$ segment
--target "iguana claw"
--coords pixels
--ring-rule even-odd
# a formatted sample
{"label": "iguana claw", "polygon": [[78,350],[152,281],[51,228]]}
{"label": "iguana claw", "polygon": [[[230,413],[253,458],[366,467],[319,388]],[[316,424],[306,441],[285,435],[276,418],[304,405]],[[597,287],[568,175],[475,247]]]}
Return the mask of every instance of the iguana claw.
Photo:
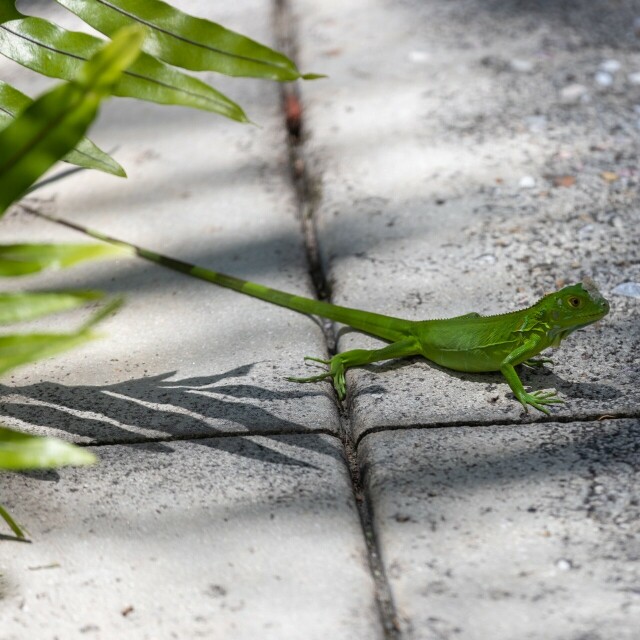
{"label": "iguana claw", "polygon": [[[286,377],[286,380],[301,383],[308,383],[321,381],[326,379],[330,374],[329,370],[326,372],[315,376],[307,377],[296,377],[290,376]],[[305,356],[304,359],[306,361],[312,361],[319,362],[326,365],[330,365],[330,361],[314,357],[309,356]]]}
{"label": "iguana claw", "polygon": [[564,403],[564,400],[557,397],[557,392],[553,390],[546,391],[542,390],[538,390],[530,393],[526,393],[519,399],[523,406],[526,412],[528,412],[528,405],[529,405],[539,410],[547,415],[550,415],[550,411],[545,407],[543,405]]}

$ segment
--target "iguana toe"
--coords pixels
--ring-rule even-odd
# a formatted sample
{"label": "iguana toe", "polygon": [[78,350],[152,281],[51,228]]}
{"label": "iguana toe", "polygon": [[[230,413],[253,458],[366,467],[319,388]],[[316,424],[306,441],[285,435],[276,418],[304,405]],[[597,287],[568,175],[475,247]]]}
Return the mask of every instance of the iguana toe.
{"label": "iguana toe", "polygon": [[520,402],[525,406],[525,411],[527,411],[527,405],[529,405],[550,416],[550,412],[544,405],[565,403],[563,399],[556,397],[558,393],[554,390],[543,391],[545,390],[540,390],[529,393],[525,393]]}

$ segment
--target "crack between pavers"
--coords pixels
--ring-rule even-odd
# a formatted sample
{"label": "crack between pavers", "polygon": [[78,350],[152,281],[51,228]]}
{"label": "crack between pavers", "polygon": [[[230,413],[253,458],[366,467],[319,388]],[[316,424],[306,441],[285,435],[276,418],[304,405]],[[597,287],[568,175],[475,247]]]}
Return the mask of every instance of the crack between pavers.
{"label": "crack between pavers", "polygon": [[[309,273],[317,299],[331,303],[331,290],[322,261],[314,215],[320,198],[319,181],[308,171],[304,150],[305,135],[302,102],[300,92],[295,84],[284,84],[281,91],[283,112],[286,126],[290,173],[295,194]],[[334,398],[340,417],[340,430],[339,435],[366,548],[370,573],[374,582],[376,603],[385,640],[400,640],[399,620],[389,583],[386,575],[373,525],[371,497],[365,486],[357,456],[357,445],[351,438],[351,408],[341,403],[334,389]],[[274,0],[274,24],[277,48],[294,61],[298,58],[295,23],[288,0]],[[334,325],[330,320],[320,319],[328,354],[335,355],[337,347],[337,339]]]}
{"label": "crack between pavers", "polygon": [[345,420],[340,432],[343,451],[350,475],[353,494],[358,511],[368,554],[369,568],[373,578],[376,590],[376,598],[381,622],[386,640],[400,640],[400,624],[391,589],[382,561],[373,523],[372,503],[370,494],[364,485],[361,468],[358,461],[357,448],[349,434],[348,417],[342,416],[341,421]]}
{"label": "crack between pavers", "polygon": [[[300,223],[309,276],[318,300],[330,302],[331,290],[322,262],[317,236],[314,214],[320,197],[319,182],[307,169],[304,154],[304,131],[301,95],[297,84],[293,83],[281,84],[282,107],[287,135],[287,147],[291,181],[296,197],[298,218]],[[293,60],[297,60],[297,44],[295,40],[292,15],[287,0],[274,0],[274,23],[278,48]],[[323,318],[319,319],[329,354],[336,355],[336,340],[332,322]]]}
{"label": "crack between pavers", "polygon": [[628,412],[622,411],[609,414],[592,414],[565,416],[551,416],[525,421],[516,421],[512,419],[462,420],[426,423],[414,423],[399,425],[384,425],[368,427],[357,437],[355,445],[356,451],[366,436],[389,431],[420,430],[428,430],[440,428],[477,427],[506,426],[535,426],[543,424],[561,424],[578,423],[601,422],[615,420],[640,419],[640,412],[632,410]]}

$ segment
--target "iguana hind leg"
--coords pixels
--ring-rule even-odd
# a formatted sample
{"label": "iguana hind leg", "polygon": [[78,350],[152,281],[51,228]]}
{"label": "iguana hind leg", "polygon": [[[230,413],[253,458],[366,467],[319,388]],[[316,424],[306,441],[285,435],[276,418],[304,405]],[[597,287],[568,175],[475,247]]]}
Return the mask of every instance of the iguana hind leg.
{"label": "iguana hind leg", "polygon": [[531,368],[538,367],[542,367],[546,364],[554,364],[553,360],[549,358],[534,358],[526,360],[522,364]]}
{"label": "iguana hind leg", "polygon": [[414,338],[409,338],[392,344],[380,349],[370,350],[357,349],[348,351],[335,355],[329,360],[310,357],[306,357],[305,360],[311,360],[328,365],[329,369],[322,374],[306,378],[288,377],[288,380],[301,383],[316,382],[331,377],[340,401],[346,396],[346,385],[345,372],[349,367],[361,366],[378,361],[420,354],[420,347],[418,341]]}

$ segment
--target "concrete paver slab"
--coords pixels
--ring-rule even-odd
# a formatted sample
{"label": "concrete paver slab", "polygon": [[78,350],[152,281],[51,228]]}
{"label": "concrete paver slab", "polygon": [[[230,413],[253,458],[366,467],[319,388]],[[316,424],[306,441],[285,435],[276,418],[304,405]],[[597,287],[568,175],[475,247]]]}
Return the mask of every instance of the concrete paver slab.
{"label": "concrete paver slab", "polygon": [[[107,337],[78,350],[16,373],[5,388],[4,423],[80,441],[110,442],[144,438],[240,432],[336,430],[337,416],[331,391],[325,387],[302,387],[283,379],[287,375],[305,375],[303,356],[325,354],[324,336],[312,319],[131,259],[80,267],[65,272],[23,280],[15,285],[38,289],[69,287],[102,289],[128,297],[124,308],[102,326]],[[55,214],[166,254],[304,295],[312,295],[293,192],[289,182],[287,149],[277,84],[249,80],[230,80],[210,74],[211,83],[239,101],[262,128],[239,124],[207,113],[122,100],[109,101],[91,136],[106,149],[118,148],[115,155],[130,174],[126,181],[87,170],[37,192],[39,200],[53,199]],[[206,2],[177,2],[184,10],[207,17],[270,44],[270,6],[252,0],[222,7]],[[15,212],[2,219],[3,241],[82,241],[84,236]],[[34,94],[34,76],[7,61],[0,62],[4,76]],[[75,21],[56,4],[53,8],[38,6],[38,11],[52,10],[64,25]],[[70,326],[69,315],[46,326]]]}
{"label": "concrete paver slab", "polygon": [[[470,312],[500,313],[529,305],[546,292],[590,275],[612,302],[612,314],[599,325],[568,339],[557,354],[552,372],[524,373],[523,378],[533,389],[556,387],[568,404],[553,411],[561,417],[594,417],[602,414],[637,415],[640,405],[637,300],[612,293],[619,283],[640,280],[637,228],[638,193],[636,88],[625,75],[640,64],[636,41],[629,33],[634,20],[631,3],[620,9],[625,18],[612,16],[603,3],[530,5],[514,3],[358,0],[349,4],[297,2],[301,66],[320,68],[331,80],[302,86],[307,134],[307,164],[311,179],[318,182],[316,216],[320,244],[337,303],[415,319],[452,316]],[[521,410],[500,375],[455,375],[421,362],[353,371],[349,376],[355,435],[379,426],[520,420]],[[610,91],[594,80],[601,63],[614,58],[621,68]],[[380,345],[376,342],[347,332],[339,341],[339,350]],[[566,86],[585,84],[584,97],[568,103]]]}
{"label": "concrete paver slab", "polygon": [[[122,261],[29,281],[33,288],[66,284],[129,293],[129,304],[104,326],[111,338],[14,376],[4,391],[7,423],[86,442],[184,438],[226,433],[236,437],[99,447],[101,466],[43,476],[10,476],[2,498],[39,542],[1,561],[0,606],[11,609],[10,632],[18,639],[51,630],[51,610],[59,610],[65,637],[177,634],[249,638],[319,637],[380,638],[372,583],[349,482],[336,439],[323,435],[280,435],[310,430],[335,432],[339,424],[329,385],[298,386],[281,378],[301,371],[301,357],[324,352],[322,333],[309,319],[136,262]],[[361,0],[345,3],[297,1],[302,69],[328,73],[330,81],[303,84],[305,162],[313,193],[320,250],[337,303],[413,318],[507,311],[534,301],[544,291],[590,274],[613,303],[608,320],[565,343],[553,370],[523,375],[533,388],[556,387],[570,403],[554,412],[564,419],[639,415],[637,299],[612,294],[621,282],[640,282],[637,228],[637,87],[627,77],[640,63],[631,39],[628,2],[621,21],[599,1],[564,13],[562,1],[527,10],[526,3],[456,2]],[[350,415],[382,556],[406,638],[551,639],[608,637],[630,639],[637,625],[638,420],[496,427],[520,419],[520,410],[499,375],[454,375],[422,362],[376,366],[350,373]],[[131,174],[128,183],[86,172],[42,191],[57,213],[171,255],[309,296],[310,292],[280,126],[277,88],[263,83],[215,81],[265,126],[260,131],[189,111],[113,102],[93,136],[104,147],[121,144],[117,155]],[[226,7],[183,1],[180,6],[269,42],[268,6],[249,0]],[[68,231],[14,214],[3,220],[4,239],[79,239]],[[471,423],[488,426],[369,433],[381,427]],[[377,343],[344,331],[340,350]],[[268,438],[239,437],[244,432],[269,434]]]}
{"label": "concrete paver slab", "polygon": [[640,624],[639,565],[640,420],[616,420],[602,422],[491,427],[419,429],[369,434],[362,442],[360,452],[367,489],[374,504],[374,527],[406,640],[487,640],[565,640],[569,638],[636,639]]}
{"label": "concrete paver slab", "polygon": [[267,438],[233,437],[161,444],[106,446],[96,448],[101,463],[95,468],[3,477],[3,500],[30,529],[34,544],[3,542],[0,557],[0,614],[3,640],[71,638],[228,638],[239,639],[335,638],[371,640],[382,637],[364,543],[346,466],[337,439],[322,434]]}

